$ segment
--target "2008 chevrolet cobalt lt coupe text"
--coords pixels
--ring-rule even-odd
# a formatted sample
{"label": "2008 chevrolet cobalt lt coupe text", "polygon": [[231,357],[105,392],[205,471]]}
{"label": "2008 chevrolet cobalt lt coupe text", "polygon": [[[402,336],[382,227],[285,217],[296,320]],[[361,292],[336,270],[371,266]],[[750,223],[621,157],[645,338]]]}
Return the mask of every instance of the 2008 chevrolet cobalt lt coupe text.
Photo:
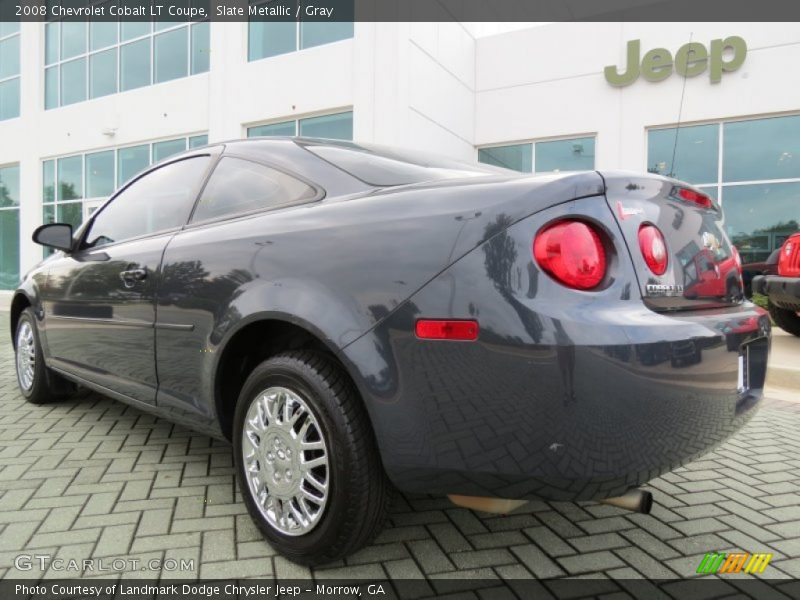
{"label": "2008 chevrolet cobalt lt coupe text", "polygon": [[708,451],[742,426],[758,405],[765,378],[771,326],[764,312],[743,300],[739,257],[723,231],[721,210],[714,200],[687,185],[655,175],[589,171],[531,176],[486,166],[457,163],[384,148],[313,139],[273,138],[217,144],[174,157],[137,176],[73,233],[68,224],[45,224],[34,233],[35,241],[59,250],[26,276],[12,301],[11,321],[19,385],[26,399],[36,404],[69,393],[78,384],[232,442],[237,473],[248,510],[269,541],[289,559],[311,564],[337,559],[366,544],[382,526],[392,489],[447,495],[463,505],[499,511],[522,499],[603,500],[647,511],[647,497],[637,486]]}

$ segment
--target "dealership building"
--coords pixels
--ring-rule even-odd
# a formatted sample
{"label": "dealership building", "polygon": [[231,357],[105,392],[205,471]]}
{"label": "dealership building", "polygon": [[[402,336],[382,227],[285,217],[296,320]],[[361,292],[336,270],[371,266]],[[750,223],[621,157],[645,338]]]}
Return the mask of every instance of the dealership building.
{"label": "dealership building", "polygon": [[747,261],[763,259],[799,226],[800,211],[800,29],[794,23],[556,23],[504,28],[458,23],[54,23],[0,23],[0,289],[14,289],[21,274],[42,259],[43,249],[30,241],[33,230],[42,223],[60,221],[77,225],[128,179],[153,162],[204,143],[258,135],[300,135],[346,139],[433,151],[463,160],[479,160],[526,172],[583,169],[622,169],[670,174],[698,185],[720,201],[725,210],[725,227]]}

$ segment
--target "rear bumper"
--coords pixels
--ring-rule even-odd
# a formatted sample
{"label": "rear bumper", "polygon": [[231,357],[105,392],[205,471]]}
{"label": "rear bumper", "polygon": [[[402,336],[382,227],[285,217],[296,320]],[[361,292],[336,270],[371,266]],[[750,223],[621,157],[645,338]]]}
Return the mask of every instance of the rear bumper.
{"label": "rear bumper", "polygon": [[777,306],[784,309],[800,311],[800,278],[784,277],[772,275],[753,277],[752,287],[754,292],[768,296],[771,302]]}
{"label": "rear bumper", "polygon": [[[763,392],[770,341],[769,318],[753,306],[675,318],[645,311],[626,326],[619,322],[583,328],[560,324],[570,331],[584,329],[584,335],[572,335],[571,344],[533,346],[502,342],[503,337],[484,337],[476,343],[421,341],[394,322],[382,332],[387,367],[366,394],[387,473],[400,489],[411,492],[563,500],[588,500],[615,496],[694,459],[714,448],[742,427],[755,412]],[[375,352],[374,340],[350,351]],[[616,342],[610,339],[610,330],[628,330]],[[644,325],[640,319],[652,316],[652,321]]]}
{"label": "rear bumper", "polygon": [[[531,255],[532,232],[565,213],[579,213],[603,224],[615,248],[624,248],[605,199],[586,198],[536,214],[511,226],[453,264],[344,351],[369,412],[386,472],[398,488],[413,492],[525,499],[587,500],[613,497],[706,453],[741,428],[754,413],[762,395],[770,341],[770,322],[766,312],[748,302],[728,308],[659,313],[644,306],[630,260],[615,254],[610,258],[613,276],[601,290],[580,293],[560,285],[537,269]],[[419,318],[477,318],[481,333],[475,342],[421,340],[414,336],[414,323]]]}

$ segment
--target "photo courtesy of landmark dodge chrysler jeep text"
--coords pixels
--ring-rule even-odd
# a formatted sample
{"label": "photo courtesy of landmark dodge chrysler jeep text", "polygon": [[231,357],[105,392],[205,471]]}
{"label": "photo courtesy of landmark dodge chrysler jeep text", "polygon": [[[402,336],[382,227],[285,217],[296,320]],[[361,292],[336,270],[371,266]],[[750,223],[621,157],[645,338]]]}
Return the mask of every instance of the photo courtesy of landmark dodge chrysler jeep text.
{"label": "photo courtesy of landmark dodge chrysler jeep text", "polygon": [[531,175],[354,143],[302,138],[266,138],[217,144],[187,152],[153,166],[122,188],[75,232],[66,224],[43,225],[33,239],[58,251],[26,275],[12,300],[11,325],[20,390],[34,404],[71,393],[77,384],[231,442],[241,489],[249,512],[271,544],[290,559],[311,565],[341,558],[367,543],[382,526],[392,490],[449,495],[457,504],[502,511],[525,499],[599,500],[647,512],[652,497],[636,487],[703,454],[738,430],[756,412],[765,378],[771,330],[766,312],[743,300],[739,259],[721,227],[721,209],[712,199],[686,184],[655,175],[595,171]]}

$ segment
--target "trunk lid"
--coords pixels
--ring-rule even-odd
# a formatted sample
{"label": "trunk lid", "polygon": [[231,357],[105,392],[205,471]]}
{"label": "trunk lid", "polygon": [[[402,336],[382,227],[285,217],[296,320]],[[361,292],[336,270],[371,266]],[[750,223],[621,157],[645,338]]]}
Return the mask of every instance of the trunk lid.
{"label": "trunk lid", "polygon": [[[619,173],[602,173],[606,186],[606,199],[622,232],[634,264],[644,301],[652,310],[667,311],[725,307],[742,303],[744,297],[739,257],[723,229],[724,218],[721,208],[713,199],[708,207],[687,199],[703,192],[685,183],[655,175]],[[663,235],[668,255],[668,265],[665,273],[660,276],[653,273],[646,262],[639,244],[639,228],[644,224],[654,224]]]}

